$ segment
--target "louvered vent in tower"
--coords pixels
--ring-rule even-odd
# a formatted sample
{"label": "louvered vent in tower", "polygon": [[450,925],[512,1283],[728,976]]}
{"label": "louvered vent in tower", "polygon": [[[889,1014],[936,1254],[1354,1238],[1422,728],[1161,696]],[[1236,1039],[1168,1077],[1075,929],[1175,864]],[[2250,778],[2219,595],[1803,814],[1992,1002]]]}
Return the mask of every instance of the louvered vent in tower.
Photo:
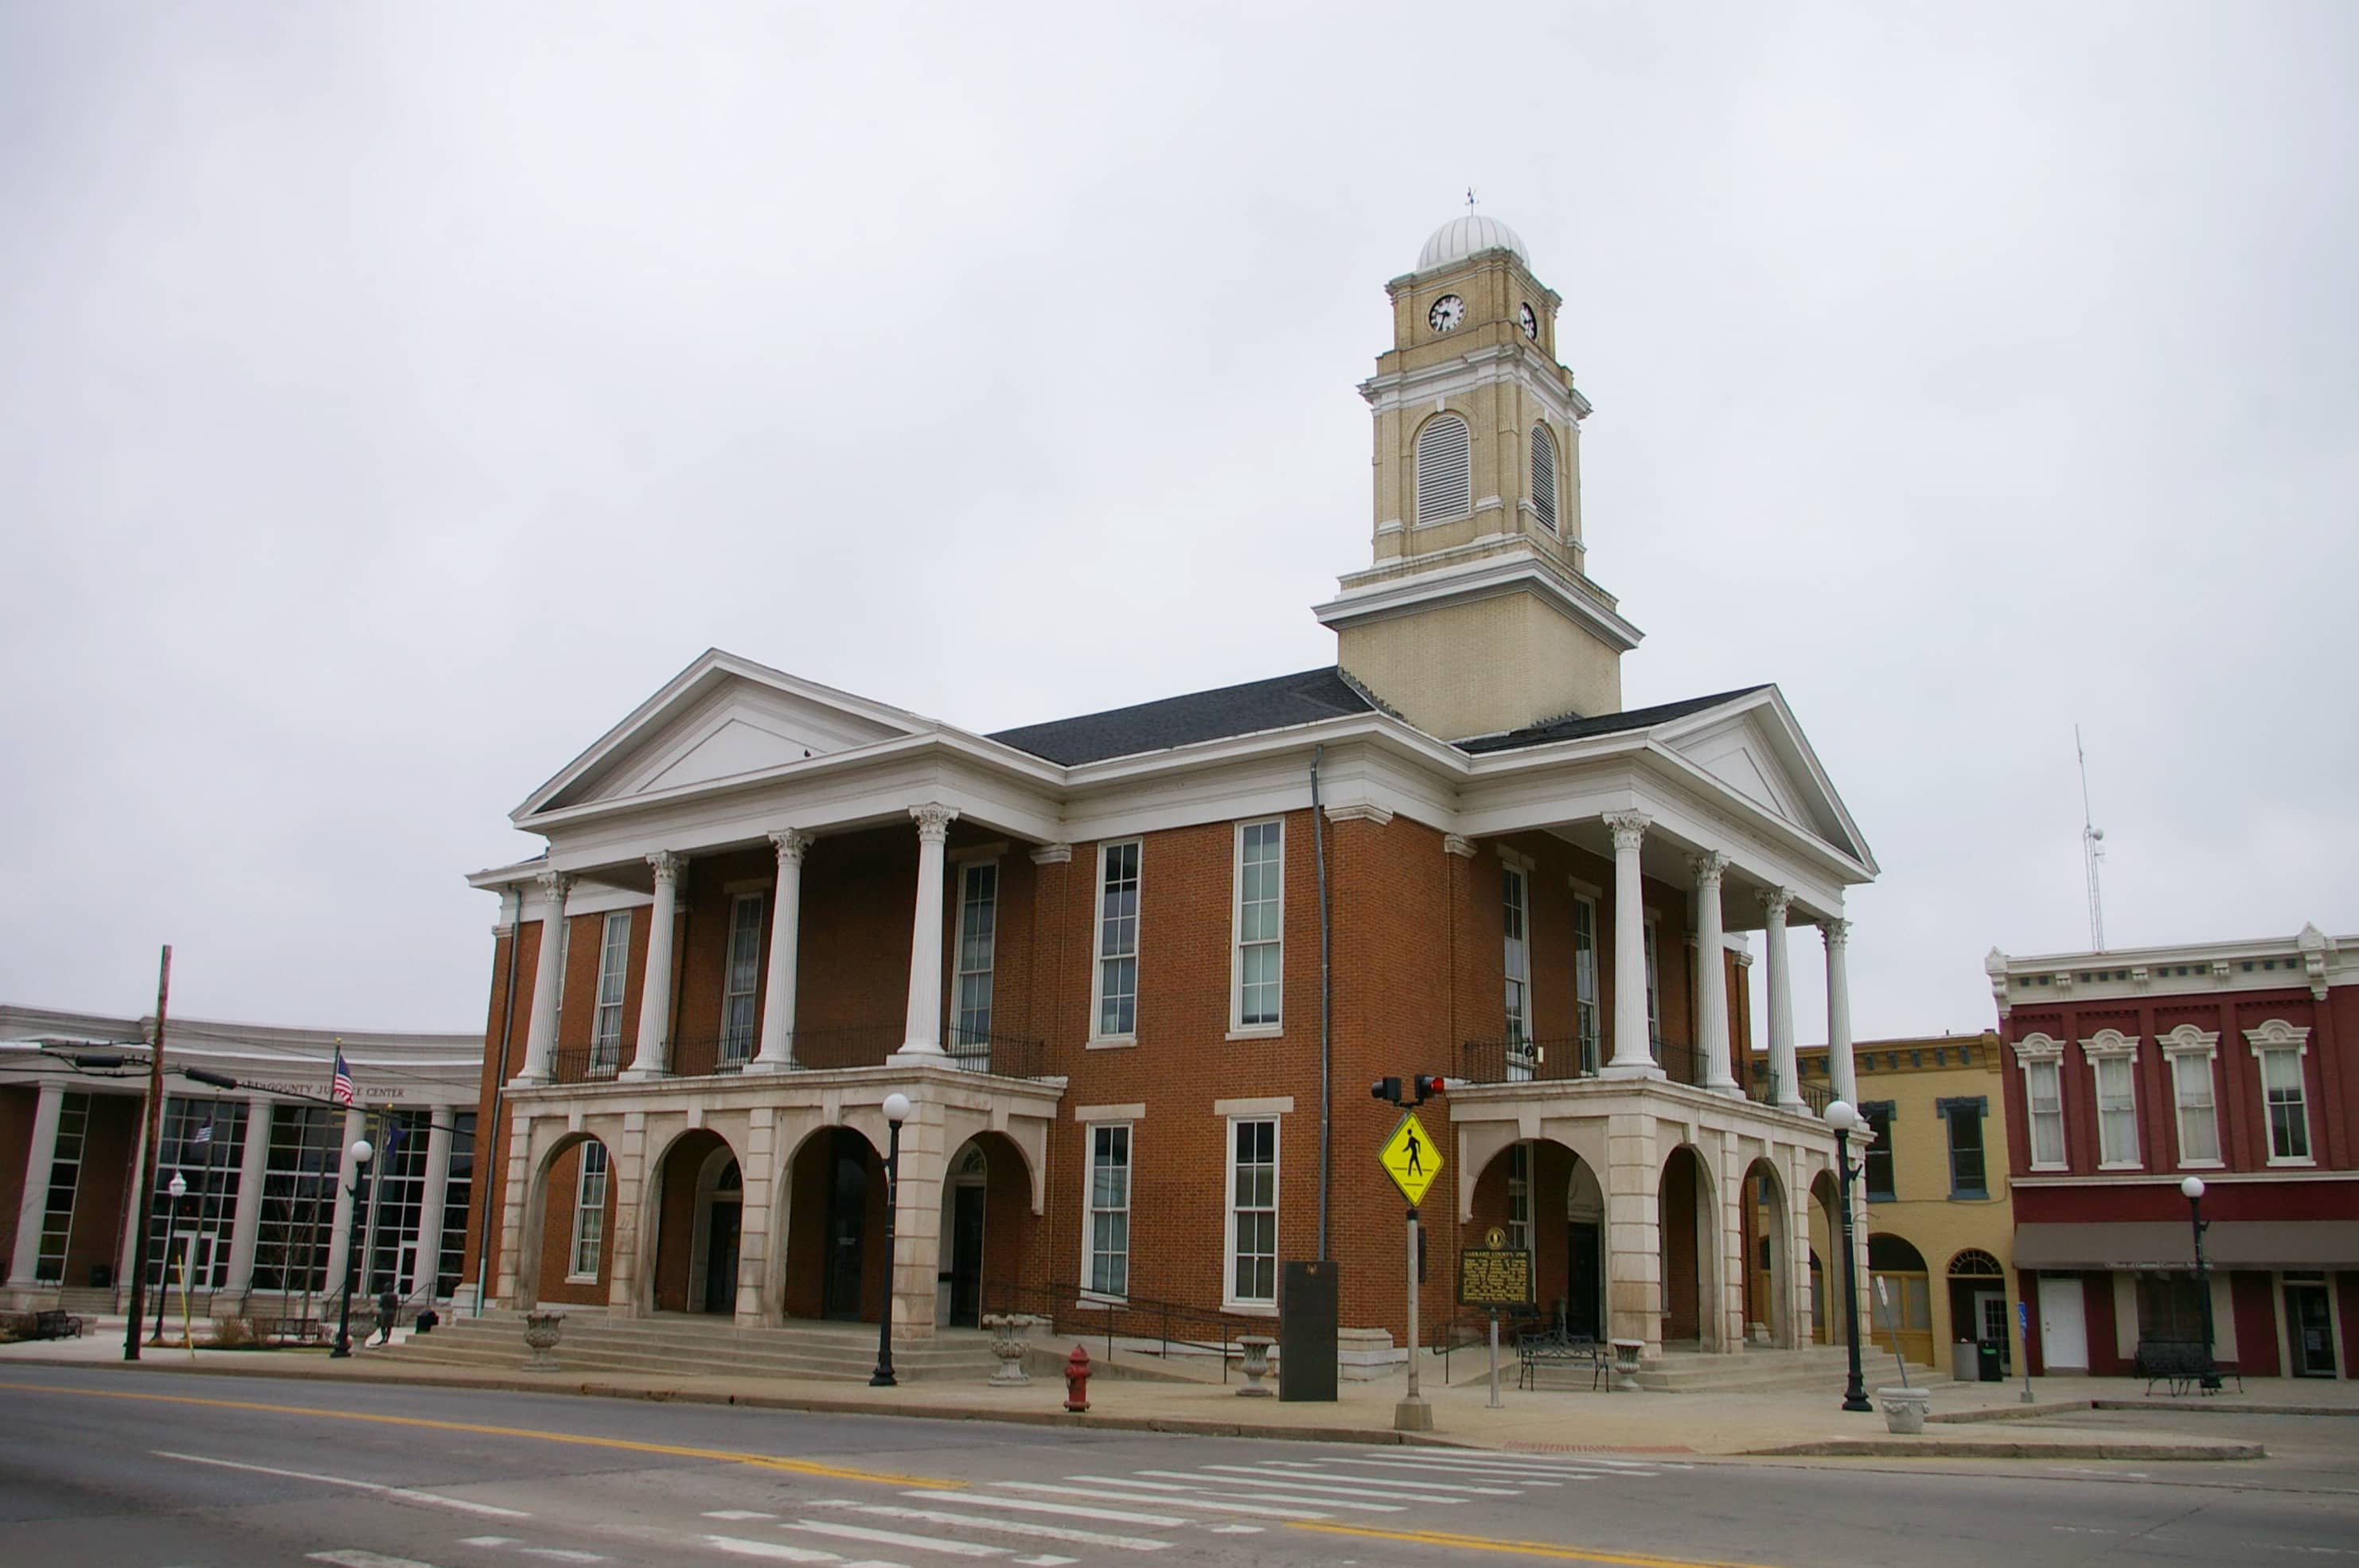
{"label": "louvered vent in tower", "polygon": [[1416,522],[1423,524],[1445,521],[1466,515],[1471,509],[1471,440],[1469,428],[1462,419],[1447,413],[1431,419],[1419,434],[1416,448]]}
{"label": "louvered vent in tower", "polygon": [[1545,427],[1534,426],[1530,440],[1532,505],[1541,525],[1552,532],[1558,528],[1558,493],[1556,473],[1556,450],[1552,438]]}

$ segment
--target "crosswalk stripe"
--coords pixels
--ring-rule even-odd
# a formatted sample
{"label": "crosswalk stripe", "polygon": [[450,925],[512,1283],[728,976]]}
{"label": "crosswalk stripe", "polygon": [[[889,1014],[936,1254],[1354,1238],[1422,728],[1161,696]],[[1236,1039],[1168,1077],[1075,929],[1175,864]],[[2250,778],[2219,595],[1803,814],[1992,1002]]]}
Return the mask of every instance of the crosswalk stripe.
{"label": "crosswalk stripe", "polygon": [[774,1513],[745,1509],[708,1510],[701,1515],[705,1518],[733,1522],[775,1519],[777,1516]]}
{"label": "crosswalk stripe", "polygon": [[[1266,1499],[1270,1501],[1300,1504],[1321,1508],[1337,1508],[1356,1511],[1407,1512],[1407,1505],[1368,1502],[1317,1496],[1280,1493]],[[1243,1482],[1241,1477],[1191,1477],[1185,1472],[1149,1470],[1138,1473],[1142,1475],[1191,1480],[1199,1487],[1210,1490]],[[1424,1501],[1456,1502],[1463,1499],[1430,1498]],[[1284,1484],[1270,1482],[1242,1483],[1274,1486]]]}
{"label": "crosswalk stripe", "polygon": [[434,1568],[434,1565],[409,1559],[388,1556],[360,1549],[341,1549],[307,1554],[308,1560],[333,1565],[337,1568]]}
{"label": "crosswalk stripe", "polygon": [[[705,1543],[720,1551],[773,1561],[810,1563],[841,1563],[843,1560],[839,1554],[780,1543],[707,1533],[702,1538]],[[362,1564],[350,1568],[363,1568]]]}
{"label": "crosswalk stripe", "polygon": [[1288,1519],[1315,1519],[1330,1517],[1311,1509],[1299,1509],[1277,1506],[1275,1500],[1223,1499],[1188,1496],[1176,1493],[1149,1496],[1103,1490],[1103,1486],[1126,1485],[1120,1477],[1082,1476],[1073,1478],[1096,1483],[1086,1487],[1042,1483],[1003,1481],[993,1484],[1005,1488],[1049,1495],[1102,1498],[1105,1501],[1153,1506],[1221,1509]]}
{"label": "crosswalk stripe", "polygon": [[[1271,1461],[1272,1465],[1287,1466],[1278,1473],[1288,1480],[1298,1475],[1306,1481],[1321,1480],[1368,1485],[1381,1478],[1364,1475],[1336,1475],[1315,1468],[1310,1461]],[[1421,1490],[1498,1497],[1519,1496],[1519,1488],[1435,1481],[1421,1478],[1411,1484]],[[1203,1469],[1219,1472],[1241,1471],[1250,1474],[1269,1474],[1266,1468],[1215,1465],[1206,1465]]]}
{"label": "crosswalk stripe", "polygon": [[780,1529],[804,1530],[821,1535],[872,1544],[940,1552],[964,1557],[982,1558],[1007,1556],[1012,1549],[1001,1546],[925,1536],[824,1520],[802,1519],[782,1523]]}
{"label": "crosswalk stripe", "polygon": [[423,1490],[355,1479],[171,1451],[149,1451],[158,1456],[194,1464],[341,1486],[444,1508],[485,1517],[524,1519],[532,1517],[528,1512],[453,1497]]}
{"label": "crosswalk stripe", "polygon": [[[1354,1497],[1364,1497],[1376,1482],[1371,1477],[1334,1476],[1322,1479],[1311,1476],[1268,1477],[1248,1474],[1199,1475],[1193,1477],[1199,1486],[1242,1486],[1284,1489],[1320,1494],[1339,1493]],[[1469,1500],[1465,1497],[1425,1492],[1423,1483],[1396,1482],[1386,1486],[1383,1495],[1412,1502],[1451,1506]],[[1141,1475],[1169,1475],[1187,1474],[1148,1470]],[[1244,1470],[1241,1466],[1207,1466],[1205,1470]]]}
{"label": "crosswalk stripe", "polygon": [[1436,1471],[1425,1462],[1375,1457],[1338,1456],[1325,1463],[1339,1465],[1364,1465],[1391,1470],[1403,1470],[1534,1486],[1551,1486],[1569,1479],[1583,1479],[1608,1473],[1601,1470],[1560,1469],[1538,1470],[1508,1466],[1450,1465]]}
{"label": "crosswalk stripe", "polygon": [[[1448,1470],[1476,1469],[1503,1470],[1538,1475],[1560,1474],[1593,1468],[1596,1463],[1586,1458],[1556,1460],[1516,1454],[1421,1449],[1410,1454],[1397,1454],[1390,1458]],[[1357,1455],[1337,1457],[1364,1458]]]}
{"label": "crosswalk stripe", "polygon": [[[962,1505],[1036,1512],[1110,1522],[1175,1528],[1190,1522],[1185,1518],[1022,1498],[999,1497],[955,1490],[908,1489],[902,1496],[921,1499],[953,1501]],[[1138,1498],[1131,1500],[1158,1503],[1161,1499]]]}
{"label": "crosswalk stripe", "polygon": [[1102,1546],[1136,1552],[1163,1551],[1175,1543],[1157,1538],[1130,1536],[1042,1524],[1026,1520],[995,1519],[944,1510],[913,1508],[847,1499],[822,1499],[812,1502],[814,1508],[842,1508],[873,1516],[987,1530],[1006,1534],[1073,1544]]}

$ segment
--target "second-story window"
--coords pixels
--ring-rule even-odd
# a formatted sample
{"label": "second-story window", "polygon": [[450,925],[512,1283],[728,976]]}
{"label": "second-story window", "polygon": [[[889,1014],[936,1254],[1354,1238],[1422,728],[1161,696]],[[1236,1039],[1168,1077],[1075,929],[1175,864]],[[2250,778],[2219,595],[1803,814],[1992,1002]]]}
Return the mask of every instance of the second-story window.
{"label": "second-story window", "polygon": [[589,1069],[592,1075],[612,1074],[619,1066],[630,932],[632,916],[629,910],[614,910],[604,915],[592,1036]]}
{"label": "second-story window", "polygon": [[1987,1101],[1977,1098],[1942,1100],[1939,1106],[1946,1121],[1949,1133],[1951,1198],[1981,1198],[1988,1196],[1983,1125]]}
{"label": "second-story window", "polygon": [[1504,959],[1507,1078],[1511,1081],[1528,1080],[1534,1074],[1529,1049],[1531,1025],[1527,920],[1527,876],[1517,866],[1506,866],[1503,874]]}
{"label": "second-story window", "polygon": [[1658,922],[1649,919],[1644,925],[1644,949],[1647,1032],[1652,1058],[1659,1065],[1663,1057],[1662,1044],[1658,931]]}
{"label": "second-story window", "polygon": [[1140,844],[1136,840],[1102,846],[1098,906],[1097,982],[1097,1036],[1106,1039],[1129,1039],[1136,1034],[1138,968]]}
{"label": "second-story window", "polygon": [[992,1031],[997,871],[995,861],[968,863],[961,869],[954,1026],[957,1044],[976,1048],[986,1042]]}
{"label": "second-story window", "polygon": [[1891,1102],[1863,1102],[1857,1108],[1875,1135],[1863,1158],[1865,1194],[1870,1202],[1896,1200],[1894,1146],[1895,1105]]}
{"label": "second-story window", "polygon": [[2269,1127],[2269,1159],[2272,1163],[2298,1163],[2310,1160],[2301,1051],[2293,1047],[2257,1051]]}
{"label": "second-story window", "polygon": [[2101,1167],[2134,1167],[2140,1164],[2135,1102],[2134,1062],[2129,1056],[2100,1056],[2093,1061],[2099,1124]]}
{"label": "second-story window", "polygon": [[2027,1061],[2024,1064],[2027,1104],[2031,1163],[2034,1169],[2064,1170],[2066,1162],[2060,1062],[2052,1059]]}
{"label": "second-story window", "polygon": [[736,895],[733,900],[727,942],[722,1027],[718,1060],[722,1065],[743,1063],[752,1053],[755,1041],[756,1002],[759,989],[762,930],[766,897],[758,891]]}
{"label": "second-story window", "polygon": [[1581,1073],[1594,1073],[1600,1066],[1600,995],[1597,948],[1598,906],[1594,897],[1578,894],[1573,900],[1576,1023]]}
{"label": "second-story window", "polygon": [[1239,1029],[1276,1028],[1280,1024],[1282,995],[1283,821],[1243,823],[1238,829],[1234,911],[1236,988],[1234,1026]]}
{"label": "second-story window", "polygon": [[2169,1052],[2176,1106],[2180,1160],[2182,1163],[2215,1165],[2221,1160],[2213,1080],[2213,1055],[2211,1050],[2181,1050]]}

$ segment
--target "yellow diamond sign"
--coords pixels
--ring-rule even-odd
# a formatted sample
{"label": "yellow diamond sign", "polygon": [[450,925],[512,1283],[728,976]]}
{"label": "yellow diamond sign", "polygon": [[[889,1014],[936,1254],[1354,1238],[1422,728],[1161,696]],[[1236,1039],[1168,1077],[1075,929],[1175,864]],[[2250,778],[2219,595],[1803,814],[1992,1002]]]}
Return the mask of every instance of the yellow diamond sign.
{"label": "yellow diamond sign", "polygon": [[1381,1164],[1412,1206],[1419,1206],[1444,1164],[1439,1148],[1413,1112],[1406,1113],[1379,1152]]}

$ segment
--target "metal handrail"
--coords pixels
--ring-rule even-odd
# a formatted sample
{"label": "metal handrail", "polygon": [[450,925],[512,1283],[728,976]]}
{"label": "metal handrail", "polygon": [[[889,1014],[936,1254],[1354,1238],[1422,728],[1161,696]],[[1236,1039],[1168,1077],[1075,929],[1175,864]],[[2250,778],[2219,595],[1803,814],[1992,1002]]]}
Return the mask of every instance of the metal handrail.
{"label": "metal handrail", "polygon": [[[1227,1381],[1229,1357],[1241,1353],[1233,1326],[1242,1333],[1275,1334],[1275,1321],[1270,1318],[1131,1295],[1108,1297],[1069,1279],[1040,1285],[1006,1279],[985,1282],[982,1290],[985,1311],[1027,1312],[1048,1319],[1053,1333],[1082,1332],[1091,1338],[1103,1336],[1111,1360],[1116,1336],[1157,1340],[1167,1358],[1173,1346],[1218,1354],[1222,1363],[1223,1382]],[[1208,1339],[1172,1332],[1211,1326],[1217,1337]]]}

